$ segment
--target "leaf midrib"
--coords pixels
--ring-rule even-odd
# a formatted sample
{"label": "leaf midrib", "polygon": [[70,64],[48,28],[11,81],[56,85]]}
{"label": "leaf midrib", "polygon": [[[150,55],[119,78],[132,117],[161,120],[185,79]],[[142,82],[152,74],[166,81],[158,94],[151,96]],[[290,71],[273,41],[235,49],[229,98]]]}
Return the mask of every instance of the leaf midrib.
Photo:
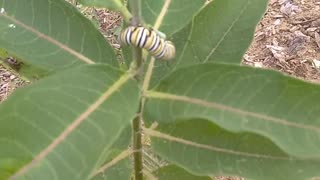
{"label": "leaf midrib", "polygon": [[83,112],[74,120],[70,122],[73,122],[55,138],[48,146],[44,148],[41,152],[34,156],[33,160],[21,168],[14,174],[8,179],[14,179],[26,173],[38,163],[42,160],[47,157],[48,154],[55,150],[55,148],[59,145],[81,124],[102,104],[114,93],[121,87],[129,80],[133,77],[133,74],[131,74],[127,73],[123,75],[116,81],[93,103]]}
{"label": "leaf midrib", "polygon": [[[242,151],[238,151],[230,149],[223,148],[215,146],[204,144],[199,143],[187,140],[182,138],[176,137],[163,133],[162,132],[146,128],[143,128],[144,132],[150,136],[155,138],[164,139],[172,142],[176,142],[182,144],[190,146],[197,148],[205,149],[211,151],[221,153],[247,157],[260,159],[279,160],[291,161],[294,160],[308,160],[310,159],[308,158],[296,158],[281,156],[275,156],[263,154],[251,153]],[[311,158],[310,158],[311,161],[313,159]]]}
{"label": "leaf midrib", "polygon": [[247,9],[249,5],[250,0],[247,0],[247,3],[246,4],[238,15],[224,34],[223,34],[218,42],[215,47],[212,48],[212,49],[203,62],[204,63],[206,63],[209,59],[211,55],[215,52],[217,48],[219,48],[221,44],[225,39],[226,37],[234,27],[235,25],[239,20],[243,14]]}
{"label": "leaf midrib", "polygon": [[[204,63],[206,63],[209,59],[212,54],[215,53],[216,49],[218,49],[225,38],[230,32],[234,27],[234,25],[238,22],[240,18],[246,10],[248,8],[250,0],[247,0],[247,3],[243,8],[239,14],[231,24],[225,33],[221,37],[218,42],[211,50],[209,54],[208,54],[203,62]],[[191,39],[193,34],[194,24],[194,19],[198,16],[196,16],[192,19],[191,24],[190,31],[186,42],[184,46],[183,47],[182,52],[178,60],[177,59],[177,64],[179,64],[183,58],[184,56],[185,51],[187,48],[191,43]],[[176,66],[173,68],[175,69],[178,67]],[[213,3],[215,2],[210,2]]]}
{"label": "leaf midrib", "polygon": [[147,98],[159,99],[163,99],[173,101],[184,102],[199,105],[207,108],[216,109],[218,110],[230,112],[244,116],[247,116],[270,122],[272,122],[280,125],[292,127],[300,129],[308,130],[313,131],[318,133],[320,132],[320,128],[313,125],[306,125],[301,123],[291,122],[288,120],[275,117],[269,115],[265,115],[253,112],[247,111],[237,108],[225,105],[219,103],[206,101],[201,99],[190,97],[178,95],[173,94],[169,93],[153,91],[149,91],[145,94]]}

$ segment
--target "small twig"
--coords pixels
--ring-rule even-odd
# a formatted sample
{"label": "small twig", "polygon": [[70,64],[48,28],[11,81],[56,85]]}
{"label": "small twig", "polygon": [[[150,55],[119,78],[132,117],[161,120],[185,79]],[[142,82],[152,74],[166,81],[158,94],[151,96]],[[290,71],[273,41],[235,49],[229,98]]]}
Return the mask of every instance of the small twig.
{"label": "small twig", "polygon": [[120,20],[121,20],[121,17],[118,18],[107,26],[105,29],[109,29],[111,27]]}
{"label": "small twig", "polygon": [[296,25],[309,23],[318,19],[318,17],[314,17],[316,18],[312,18],[308,20],[299,21],[295,21],[291,22],[291,24]]}

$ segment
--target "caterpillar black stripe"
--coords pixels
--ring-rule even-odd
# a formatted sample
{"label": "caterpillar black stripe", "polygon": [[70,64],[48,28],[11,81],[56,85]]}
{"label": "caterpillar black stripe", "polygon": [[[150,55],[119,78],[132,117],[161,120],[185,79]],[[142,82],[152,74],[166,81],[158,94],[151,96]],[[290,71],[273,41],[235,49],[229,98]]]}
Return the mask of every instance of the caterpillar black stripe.
{"label": "caterpillar black stripe", "polygon": [[151,29],[148,29],[144,27],[140,26],[136,27],[132,26],[130,26],[121,31],[120,38],[121,43],[127,45],[131,45],[145,49],[154,57],[157,59],[161,59],[168,60],[174,58],[175,54],[175,47],[171,41],[168,41],[161,37],[158,33]]}

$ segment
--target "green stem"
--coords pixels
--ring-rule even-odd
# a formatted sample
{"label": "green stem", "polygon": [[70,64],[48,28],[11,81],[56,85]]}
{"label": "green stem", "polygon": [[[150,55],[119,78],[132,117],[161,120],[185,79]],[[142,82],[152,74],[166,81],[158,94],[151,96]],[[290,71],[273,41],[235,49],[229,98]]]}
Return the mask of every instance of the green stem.
{"label": "green stem", "polygon": [[120,12],[122,15],[122,16],[127,23],[131,23],[130,22],[132,18],[132,15],[127,8],[123,3],[119,2],[118,4],[119,8],[118,8]]}
{"label": "green stem", "polygon": [[141,118],[140,114],[138,114],[133,121],[133,144],[134,154],[133,152],[134,160],[134,164],[135,180],[143,180],[143,164],[142,149],[142,145],[141,122]]}
{"label": "green stem", "polygon": [[[136,117],[134,118],[133,123],[133,138],[134,162],[135,180],[143,180],[143,166],[142,145],[142,139],[141,130],[142,118],[141,118],[143,107],[143,99],[141,99],[140,102],[140,107]],[[136,77],[137,81],[141,82],[143,71],[143,65],[142,52],[141,48],[135,47],[133,47],[133,59],[135,63],[134,69],[137,74]],[[133,18],[130,21],[132,26],[138,26],[141,22],[141,0],[129,0],[131,10]]]}
{"label": "green stem", "polygon": [[140,10],[141,4],[141,0],[130,0],[129,2],[131,3],[129,4],[131,8],[131,10],[133,17],[131,24],[134,26],[136,26],[140,24],[141,22],[141,8]]}
{"label": "green stem", "polygon": [[[140,81],[143,73],[143,66],[142,49],[138,47],[133,47],[133,59],[135,62],[135,67],[134,67],[137,73],[136,78],[139,82]],[[141,0],[129,0],[131,11],[133,16],[131,20],[131,25],[133,26],[137,26],[141,24],[141,8],[140,10],[141,4]]]}

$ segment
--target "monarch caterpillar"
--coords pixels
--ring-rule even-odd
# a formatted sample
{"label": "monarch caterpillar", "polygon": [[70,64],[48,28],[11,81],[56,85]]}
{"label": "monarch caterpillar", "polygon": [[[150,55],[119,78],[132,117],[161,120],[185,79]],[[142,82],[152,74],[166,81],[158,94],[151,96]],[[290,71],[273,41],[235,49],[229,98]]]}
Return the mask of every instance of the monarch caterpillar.
{"label": "monarch caterpillar", "polygon": [[168,60],[174,58],[175,54],[175,47],[171,41],[168,41],[161,37],[155,30],[146,28],[141,26],[136,27],[134,26],[130,26],[122,30],[122,31],[119,38],[122,44],[129,45],[131,45],[145,49],[153,56],[157,59],[161,59]]}

